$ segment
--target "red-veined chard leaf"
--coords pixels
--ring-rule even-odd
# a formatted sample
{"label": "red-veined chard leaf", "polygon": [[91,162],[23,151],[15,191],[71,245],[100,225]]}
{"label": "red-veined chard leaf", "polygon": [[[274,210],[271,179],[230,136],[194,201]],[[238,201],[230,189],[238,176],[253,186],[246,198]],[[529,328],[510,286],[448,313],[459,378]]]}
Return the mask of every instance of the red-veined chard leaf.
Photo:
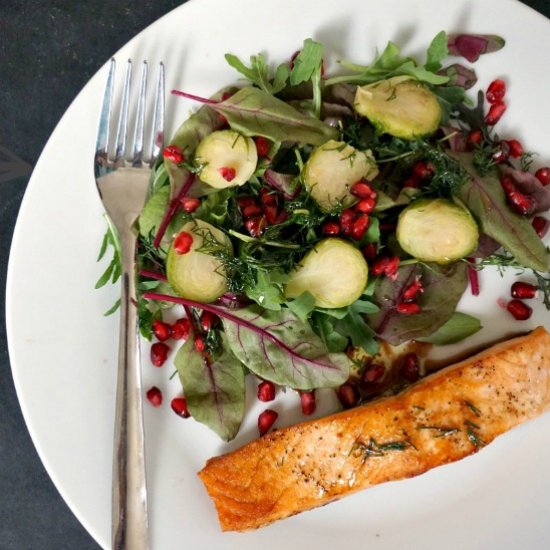
{"label": "red-veined chard leaf", "polygon": [[455,86],[463,88],[465,90],[472,88],[477,82],[477,76],[474,70],[457,63],[440,70],[437,72],[450,78],[447,86]]}
{"label": "red-veined chard leaf", "polygon": [[548,271],[548,253],[543,243],[536,233],[528,219],[517,214],[507,205],[504,191],[495,172],[490,173],[486,176],[480,177],[473,166],[471,154],[451,152],[449,154],[460,161],[463,167],[467,170],[469,177],[459,190],[458,198],[463,201],[476,219],[482,232],[495,240],[512,254],[519,263],[526,267],[539,271]]}
{"label": "red-veined chard leaf", "polygon": [[[428,336],[432,334],[451,318],[456,309],[457,304],[465,290],[467,285],[466,265],[463,261],[445,266],[439,266],[435,264],[415,264],[399,267],[397,279],[393,280],[387,277],[379,281],[375,288],[373,300],[381,308],[379,312],[367,316],[369,325],[379,337],[394,345],[410,340]],[[405,315],[396,311],[396,305],[402,301],[403,292],[417,277],[421,277],[422,283],[425,290],[418,301],[422,312],[412,315]]]}
{"label": "red-veined chard leaf", "polygon": [[455,312],[450,319],[431,335],[425,338],[419,338],[418,340],[438,345],[449,345],[460,341],[478,332],[482,327],[478,318],[459,312]]}
{"label": "red-veined chard leaf", "polygon": [[187,341],[181,346],[176,355],[174,361],[185,395],[189,411],[194,419],[206,425],[226,441],[233,439],[237,434],[243,418],[245,407],[245,376],[243,366],[230,350],[222,333],[223,352],[216,360],[209,362],[195,347],[192,333]]}
{"label": "red-veined chard leaf", "polygon": [[204,304],[185,299],[150,292],[144,294],[144,298],[156,300],[169,301],[211,312],[221,318],[229,346],[237,358],[250,370],[262,378],[297,389],[306,390],[323,387],[335,387],[345,382],[349,374],[349,360],[344,353],[329,353],[322,341],[307,322],[303,322],[287,308],[277,311],[269,311],[255,305],[233,310],[211,304]]}
{"label": "red-veined chard leaf", "polygon": [[480,55],[497,51],[504,47],[505,41],[502,37],[495,35],[473,34],[449,34],[447,37],[449,53],[451,55],[465,57],[469,62],[474,62],[478,59]]}
{"label": "red-veined chard leaf", "polygon": [[247,136],[261,136],[276,142],[291,141],[303,144],[320,145],[331,139],[337,139],[338,134],[337,130],[311,116],[301,113],[283,101],[258,88],[252,87],[244,87],[223,101],[216,102],[175,90],[171,93],[206,103],[213,109],[224,116],[231,128]]}

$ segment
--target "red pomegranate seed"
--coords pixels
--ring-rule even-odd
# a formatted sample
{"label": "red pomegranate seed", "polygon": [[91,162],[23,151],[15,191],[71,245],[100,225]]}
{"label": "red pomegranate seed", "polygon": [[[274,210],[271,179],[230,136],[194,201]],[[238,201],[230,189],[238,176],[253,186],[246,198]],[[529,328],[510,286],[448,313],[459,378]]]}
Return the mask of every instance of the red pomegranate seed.
{"label": "red pomegranate seed", "polygon": [[251,236],[256,238],[262,235],[265,229],[266,225],[266,217],[262,215],[253,217],[252,217],[245,221],[244,225],[246,229]]}
{"label": "red pomegranate seed", "polygon": [[507,309],[512,315],[516,320],[526,320],[530,318],[532,314],[532,308],[518,299],[514,299],[507,303]]}
{"label": "red pomegranate seed", "polygon": [[400,258],[396,256],[392,256],[394,257],[389,258],[388,263],[385,268],[384,272],[386,276],[393,280],[397,279],[397,274],[400,262]]}
{"label": "red pomegranate seed", "polygon": [[351,186],[350,190],[351,194],[361,199],[370,198],[376,198],[376,193],[368,183],[363,181],[358,181]]}
{"label": "red pomegranate seed", "polygon": [[358,404],[360,397],[359,391],[355,385],[350,383],[346,383],[338,388],[337,395],[343,407],[347,409],[353,407]]}
{"label": "red pomegranate seed", "polygon": [[543,217],[539,216],[535,216],[532,221],[532,226],[536,232],[538,236],[542,239],[546,234],[548,230],[550,225],[550,221]]}
{"label": "red pomegranate seed", "polygon": [[498,103],[502,101],[506,93],[506,85],[504,81],[500,79],[495,79],[488,87],[486,93],[486,99],[490,104],[494,104]]}
{"label": "red pomegranate seed", "polygon": [[275,410],[267,409],[261,413],[258,418],[258,428],[260,436],[265,435],[273,425],[278,417],[278,414]]}
{"label": "red pomegranate seed", "polygon": [[369,260],[373,260],[376,256],[377,252],[377,244],[375,243],[368,243],[362,250],[363,256],[364,254],[365,259]]}
{"label": "red pomegranate seed", "polygon": [[338,223],[329,221],[322,225],[322,233],[328,236],[334,236],[339,234],[340,232],[340,226]]}
{"label": "red pomegranate seed", "polygon": [[186,399],[183,397],[177,397],[171,400],[171,407],[174,412],[179,416],[184,418],[188,418],[191,416],[189,412]]}
{"label": "red pomegranate seed", "polygon": [[403,359],[403,361],[399,371],[400,376],[406,380],[410,382],[414,382],[418,380],[419,376],[419,361],[418,356],[414,353],[407,353]]}
{"label": "red pomegranate seed", "polygon": [[361,378],[362,382],[367,383],[375,383],[379,381],[384,375],[386,370],[384,366],[379,364],[370,364],[365,370],[362,374]]}
{"label": "red pomegranate seed", "polygon": [[340,225],[343,233],[347,235],[351,232],[356,215],[356,213],[353,209],[350,208],[343,210],[340,216]]}
{"label": "red pomegranate seed", "polygon": [[415,302],[404,302],[397,304],[396,309],[397,312],[402,314],[411,315],[418,314],[421,310],[419,304]]}
{"label": "red pomegranate seed", "polygon": [[261,202],[265,205],[274,205],[276,206],[278,202],[277,197],[277,195],[272,191],[265,187],[264,187],[260,189],[259,196]]}
{"label": "red pomegranate seed", "polygon": [[226,91],[222,93],[221,101],[224,101],[232,97],[233,93],[234,92]]}
{"label": "red pomegranate seed", "polygon": [[360,214],[357,218],[352,224],[351,233],[352,238],[356,240],[360,240],[364,235],[370,224],[370,220],[368,214]]}
{"label": "red pomegranate seed", "polygon": [[188,338],[190,331],[190,321],[186,318],[180,318],[173,323],[171,327],[171,335],[174,340],[185,340]]}
{"label": "red pomegranate seed", "polygon": [[258,399],[263,402],[266,402],[274,400],[276,391],[275,386],[271,381],[262,381],[258,386],[257,395]]}
{"label": "red pomegranate seed", "polygon": [[481,130],[478,129],[470,131],[466,139],[466,146],[468,150],[472,150],[483,143],[483,134]]}
{"label": "red pomegranate seed", "polygon": [[370,267],[370,273],[375,276],[378,276],[384,274],[388,264],[389,264],[389,258],[385,256],[381,256],[373,261]]}
{"label": "red pomegranate seed", "polygon": [[202,329],[206,332],[210,331],[216,324],[219,318],[214,314],[208,311],[203,311],[200,316],[199,322]]}
{"label": "red pomegranate seed", "polygon": [[511,289],[511,297],[518,299],[531,299],[535,297],[538,289],[535,285],[521,281],[517,281],[512,284]]}
{"label": "red pomegranate seed", "polygon": [[160,320],[154,320],[152,324],[152,330],[155,337],[161,342],[166,340],[171,337],[172,330],[170,325]]}
{"label": "red pomegranate seed", "polygon": [[237,200],[238,205],[241,210],[249,206],[255,205],[256,203],[254,198],[250,196],[246,196],[242,197],[238,197]]}
{"label": "red pomegranate seed", "polygon": [[155,407],[159,407],[162,403],[162,398],[163,398],[161,390],[157,387],[153,386],[146,392],[146,396],[150,403]]}
{"label": "red pomegranate seed", "polygon": [[421,180],[416,176],[415,175],[411,175],[411,176],[405,179],[403,183],[403,187],[418,188],[421,186]]}
{"label": "red pomegranate seed", "polygon": [[267,224],[272,225],[277,223],[278,217],[278,209],[276,205],[267,205],[264,207],[264,211],[266,219]]}
{"label": "red pomegranate seed", "polygon": [[402,300],[406,302],[413,301],[420,294],[424,291],[422,283],[418,276],[409,286],[404,289],[402,296]]}
{"label": "red pomegranate seed", "polygon": [[225,166],[218,169],[219,174],[228,182],[230,182],[235,178],[236,174],[236,170],[232,167]]}
{"label": "red pomegranate seed", "polygon": [[370,197],[362,199],[355,205],[355,210],[362,213],[367,214],[371,213],[374,210],[376,203],[375,199],[374,199]]}
{"label": "red pomegranate seed", "polygon": [[259,205],[255,204],[249,204],[241,209],[241,212],[244,218],[250,218],[254,216],[257,216],[262,214],[262,209]]}
{"label": "red pomegranate seed", "polygon": [[174,251],[179,255],[183,255],[189,252],[193,243],[193,236],[189,233],[185,231],[181,231],[175,238],[173,244]]}
{"label": "red pomegranate seed", "polygon": [[156,367],[162,367],[166,361],[168,354],[170,350],[169,346],[163,342],[157,342],[151,345],[150,356],[152,364]]}
{"label": "red pomegranate seed", "polygon": [[288,216],[288,214],[286,210],[282,210],[278,215],[276,222],[278,224],[282,223],[287,220]]}
{"label": "red pomegranate seed", "polygon": [[499,149],[494,153],[492,155],[492,159],[495,163],[500,164],[504,162],[508,159],[508,147],[502,147],[502,143]]}
{"label": "red pomegranate seed", "polygon": [[535,177],[540,181],[543,186],[547,186],[550,182],[550,167],[540,167],[535,173]]}
{"label": "red pomegranate seed", "polygon": [[258,157],[262,158],[263,157],[267,156],[268,153],[270,149],[270,145],[267,139],[261,136],[256,136],[254,140],[256,147]]}
{"label": "red pomegranate seed", "polygon": [[535,207],[535,202],[533,198],[518,191],[511,192],[507,196],[508,202],[517,213],[523,216],[527,216],[531,215]]}
{"label": "red pomegranate seed", "polygon": [[496,125],[501,118],[506,110],[507,106],[503,101],[498,101],[500,102],[493,103],[490,108],[489,111],[485,117],[485,123],[490,126]]}
{"label": "red pomegranate seed", "polygon": [[194,342],[195,348],[198,352],[202,353],[205,349],[206,348],[206,344],[205,340],[202,336],[198,335],[197,337],[196,335]]}
{"label": "red pomegranate seed", "polygon": [[520,158],[523,154],[523,147],[521,143],[517,140],[515,139],[511,139],[513,140],[506,140],[506,142],[505,142],[508,146],[508,153],[510,157],[515,158]]}
{"label": "red pomegranate seed", "polygon": [[314,391],[301,391],[300,395],[302,414],[309,416],[315,411],[316,407],[316,400]]}
{"label": "red pomegranate seed", "polygon": [[164,158],[178,164],[185,160],[181,148],[175,145],[169,145],[164,148],[163,153]]}
{"label": "red pomegranate seed", "polygon": [[434,166],[430,163],[423,161],[419,161],[414,164],[413,169],[413,175],[420,179],[427,179],[431,178],[434,172]]}
{"label": "red pomegranate seed", "polygon": [[183,197],[180,202],[181,202],[182,208],[186,213],[191,213],[195,211],[200,206],[201,202],[198,198],[190,197]]}

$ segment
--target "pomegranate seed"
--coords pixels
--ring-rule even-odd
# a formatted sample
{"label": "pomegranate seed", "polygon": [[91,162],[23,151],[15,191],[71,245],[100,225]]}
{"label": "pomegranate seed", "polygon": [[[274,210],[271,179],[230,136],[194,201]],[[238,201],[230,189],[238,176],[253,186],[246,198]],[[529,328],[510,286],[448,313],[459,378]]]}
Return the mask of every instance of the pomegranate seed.
{"label": "pomegranate seed", "polygon": [[163,153],[164,158],[178,164],[185,160],[181,148],[175,145],[169,145],[164,148]]}
{"label": "pomegranate seed", "polygon": [[468,150],[472,150],[483,143],[483,134],[481,130],[478,129],[470,131],[466,139],[466,146]]}
{"label": "pomegranate seed", "polygon": [[370,198],[376,198],[376,193],[369,184],[363,181],[358,181],[351,186],[350,190],[351,194],[361,199]]}
{"label": "pomegranate seed", "polygon": [[171,400],[171,407],[174,412],[179,416],[184,418],[188,418],[191,416],[189,412],[186,399],[183,397],[177,397]]}
{"label": "pomegranate seed", "polygon": [[267,224],[271,225],[276,224],[276,223],[278,219],[278,210],[276,205],[266,205],[264,209]]}
{"label": "pomegranate seed", "polygon": [[535,177],[540,181],[543,186],[547,186],[550,182],[550,167],[540,167],[535,173]]}
{"label": "pomegranate seed", "polygon": [[278,224],[282,223],[287,220],[288,216],[288,214],[286,210],[282,210],[278,215],[276,222]]}
{"label": "pomegranate seed", "polygon": [[162,367],[166,361],[168,354],[170,350],[169,346],[163,342],[157,342],[151,345],[150,356],[152,364],[156,367]]}
{"label": "pomegranate seed", "polygon": [[262,381],[258,386],[257,396],[260,401],[266,402],[274,400],[276,391],[275,386],[272,382],[268,381]]}
{"label": "pomegranate seed", "polygon": [[375,199],[369,197],[367,198],[361,199],[355,206],[355,210],[367,214],[371,213],[374,209],[376,204]]}
{"label": "pomegranate seed", "polygon": [[180,318],[173,323],[171,329],[172,338],[175,340],[185,340],[188,338],[190,331],[190,321],[186,318]]}
{"label": "pomegranate seed", "polygon": [[256,147],[258,157],[262,158],[263,157],[267,156],[268,153],[270,149],[270,145],[267,139],[261,136],[256,136],[254,140]]}
{"label": "pomegranate seed", "polygon": [[324,224],[323,223],[322,230],[323,234],[330,236],[334,236],[339,234],[340,232],[340,227],[338,223],[329,221]]}
{"label": "pomegranate seed", "polygon": [[262,215],[263,216],[258,216],[252,217],[246,220],[244,224],[246,229],[251,236],[256,238],[262,235],[265,229],[266,223],[266,217]]}
{"label": "pomegranate seed", "polygon": [[351,234],[352,238],[356,240],[360,240],[364,235],[370,224],[370,220],[368,214],[362,214],[352,223]]}
{"label": "pomegranate seed", "polygon": [[535,216],[532,221],[532,226],[536,232],[538,236],[542,239],[546,234],[550,225],[550,221],[543,217],[539,216]]}
{"label": "pomegranate seed", "polygon": [[420,294],[424,291],[422,284],[418,276],[403,292],[402,297],[403,301],[407,302],[412,301]]}
{"label": "pomegranate seed", "polygon": [[377,276],[384,274],[388,264],[389,264],[389,258],[385,256],[381,256],[375,260],[370,267],[370,274]]}
{"label": "pomegranate seed", "polygon": [[512,315],[516,320],[526,320],[530,318],[532,314],[532,308],[518,299],[514,299],[507,303],[507,309]]}
{"label": "pomegranate seed", "polygon": [[531,299],[535,297],[537,293],[538,288],[534,285],[520,281],[516,281],[511,287],[511,297],[518,299]]}
{"label": "pomegranate seed", "polygon": [[265,435],[273,425],[278,417],[278,414],[275,410],[267,409],[261,413],[258,418],[258,428],[260,436]]}
{"label": "pomegranate seed", "polygon": [[503,101],[499,101],[492,104],[489,111],[485,117],[485,123],[490,126],[496,125],[501,118],[506,110],[506,105]]}
{"label": "pomegranate seed", "polygon": [[375,243],[368,243],[362,250],[363,256],[364,254],[365,259],[369,260],[373,260],[376,256],[377,252],[377,244]]}
{"label": "pomegranate seed", "polygon": [[513,140],[506,140],[506,142],[505,142],[508,146],[508,153],[510,157],[515,158],[520,158],[523,154],[523,147],[521,143],[517,140],[515,139],[511,139]]}
{"label": "pomegranate seed", "polygon": [[146,392],[146,396],[150,403],[155,407],[159,407],[162,403],[162,398],[163,398],[161,390],[157,387],[153,386]]}
{"label": "pomegranate seed", "polygon": [[508,159],[508,147],[502,147],[502,143],[500,147],[495,153],[493,153],[491,157],[494,162],[498,164],[500,164],[504,162]]}
{"label": "pomegranate seed", "polygon": [[254,198],[250,196],[246,196],[244,197],[238,197],[237,200],[238,205],[241,210],[249,206],[253,205],[257,204],[256,203]]}
{"label": "pomegranate seed", "polygon": [[222,94],[221,101],[224,101],[232,97],[233,93],[229,91],[226,91]]}
{"label": "pomegranate seed", "polygon": [[397,304],[396,309],[397,312],[402,314],[411,315],[418,314],[421,310],[419,304],[415,302],[404,302]]}
{"label": "pomegranate seed", "polygon": [[490,104],[501,103],[506,93],[506,85],[504,81],[500,79],[495,79],[488,87],[486,93],[486,98]]}
{"label": "pomegranate seed", "polygon": [[189,252],[193,243],[193,236],[189,233],[185,231],[181,231],[175,238],[173,244],[174,251],[179,255],[183,255]]}
{"label": "pomegranate seed", "polygon": [[276,206],[278,202],[277,197],[277,195],[272,191],[265,187],[264,187],[260,189],[259,196],[261,202],[265,205],[274,205]]}
{"label": "pomegranate seed", "polygon": [[200,206],[201,202],[198,198],[190,197],[183,197],[180,202],[181,202],[182,208],[186,213],[191,213],[195,211]]}
{"label": "pomegranate seed", "polygon": [[414,164],[413,169],[413,175],[420,179],[427,179],[431,178],[434,172],[434,166],[430,163],[423,161],[419,161]]}
{"label": "pomegranate seed", "polygon": [[202,353],[205,349],[206,348],[206,344],[205,339],[201,336],[196,336],[194,342],[195,348],[198,352]]}
{"label": "pomegranate seed", "polygon": [[344,408],[351,408],[355,406],[359,402],[360,396],[359,392],[356,386],[350,383],[346,383],[338,388],[337,395],[341,403]]}
{"label": "pomegranate seed", "polygon": [[314,391],[301,391],[300,395],[302,414],[309,416],[314,412],[316,408],[316,404],[315,393]]}
{"label": "pomegranate seed", "polygon": [[262,208],[258,205],[254,203],[245,206],[241,208],[241,212],[244,218],[250,218],[254,216],[257,216],[262,214]]}
{"label": "pomegranate seed", "polygon": [[403,181],[403,187],[419,188],[421,186],[421,182],[419,178],[414,175],[412,175]]}
{"label": "pomegranate seed", "polygon": [[535,202],[533,198],[517,191],[512,192],[507,195],[508,202],[517,213],[523,216],[529,216],[533,211],[535,207]]}
{"label": "pomegranate seed", "polygon": [[362,382],[367,383],[375,383],[379,381],[384,375],[386,370],[384,366],[379,364],[370,364],[367,368],[363,373],[361,377]]}
{"label": "pomegranate seed", "polygon": [[396,256],[394,256],[389,259],[384,271],[385,275],[389,277],[390,279],[395,280],[397,277],[397,272],[399,267],[400,261],[400,259]]}
{"label": "pomegranate seed", "polygon": [[202,329],[206,332],[210,331],[216,324],[219,318],[214,314],[208,311],[203,311],[200,316],[199,322]]}
{"label": "pomegranate seed", "polygon": [[232,167],[225,166],[218,169],[219,174],[228,182],[230,182],[235,178],[236,174],[236,170]]}
{"label": "pomegranate seed", "polygon": [[152,324],[152,330],[155,337],[161,342],[166,340],[171,337],[171,326],[168,324],[160,320],[154,320]]}
{"label": "pomegranate seed", "polygon": [[406,380],[410,382],[414,382],[418,380],[419,376],[419,361],[418,356],[414,353],[409,353],[405,355],[399,371],[400,376]]}
{"label": "pomegranate seed", "polygon": [[356,214],[354,210],[350,208],[343,210],[340,216],[340,224],[343,234],[350,234],[353,226],[353,221],[355,220]]}

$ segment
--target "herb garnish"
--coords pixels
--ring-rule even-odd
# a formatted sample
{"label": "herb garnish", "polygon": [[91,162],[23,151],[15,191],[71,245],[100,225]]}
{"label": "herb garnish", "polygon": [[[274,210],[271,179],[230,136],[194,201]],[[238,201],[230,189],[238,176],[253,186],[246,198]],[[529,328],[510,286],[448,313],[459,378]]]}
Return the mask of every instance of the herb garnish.
{"label": "herb garnish", "polygon": [[350,451],[349,455],[357,458],[361,458],[361,462],[364,463],[368,458],[375,457],[381,457],[391,451],[404,451],[410,447],[414,447],[410,441],[406,440],[401,440],[391,441],[384,443],[378,443],[374,438],[369,438],[368,443],[357,441],[354,443]]}

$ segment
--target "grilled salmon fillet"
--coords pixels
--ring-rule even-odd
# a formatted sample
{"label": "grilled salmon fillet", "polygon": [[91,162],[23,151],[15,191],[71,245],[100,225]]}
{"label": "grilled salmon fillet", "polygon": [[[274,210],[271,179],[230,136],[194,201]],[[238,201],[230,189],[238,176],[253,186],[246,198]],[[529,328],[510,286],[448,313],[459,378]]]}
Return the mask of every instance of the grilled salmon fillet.
{"label": "grilled salmon fillet", "polygon": [[428,376],[398,395],[382,398],[363,406],[279,430],[254,441],[231,453],[210,459],[199,475],[216,506],[222,530],[240,531],[262,527],[272,522],[327,503],[379,483],[416,476],[434,467],[461,459],[477,451],[502,433],[550,408],[550,334],[540,326],[529,334],[496,345],[472,357]]}

